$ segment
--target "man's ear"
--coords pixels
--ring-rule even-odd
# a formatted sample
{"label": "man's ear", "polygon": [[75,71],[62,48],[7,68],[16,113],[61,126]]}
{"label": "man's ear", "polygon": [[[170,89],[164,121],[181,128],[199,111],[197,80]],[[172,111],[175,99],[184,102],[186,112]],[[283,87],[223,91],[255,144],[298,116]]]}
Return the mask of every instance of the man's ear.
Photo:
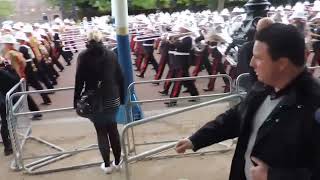
{"label": "man's ear", "polygon": [[289,60],[287,57],[283,57],[279,58],[277,63],[280,70],[280,71],[284,71],[289,65],[290,61]]}

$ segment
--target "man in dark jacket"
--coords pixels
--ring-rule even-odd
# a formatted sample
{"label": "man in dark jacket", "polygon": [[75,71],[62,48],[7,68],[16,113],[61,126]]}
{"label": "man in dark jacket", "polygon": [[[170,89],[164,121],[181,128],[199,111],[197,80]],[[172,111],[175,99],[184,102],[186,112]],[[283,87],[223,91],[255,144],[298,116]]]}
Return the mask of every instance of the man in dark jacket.
{"label": "man in dark jacket", "polygon": [[252,33],[248,38],[249,42],[244,43],[241,47],[238,52],[237,74],[237,76],[238,76],[243,73],[249,73],[249,77],[248,78],[243,80],[241,84],[242,87],[247,91],[249,90],[257,79],[257,77],[252,67],[249,66],[250,62],[253,55],[252,52],[254,44],[254,38],[256,31],[259,31],[269,26],[274,23],[274,20],[268,17],[267,17],[260,19],[257,24],[256,30],[252,32]]}
{"label": "man in dark jacket", "polygon": [[254,69],[258,78],[258,81],[243,101],[231,109],[219,116],[213,121],[209,122],[189,138],[180,140],[175,148],[178,153],[183,153],[187,149],[192,149],[195,151],[199,149],[221,141],[238,137],[238,142],[233,159],[231,169],[229,180],[320,180],[320,120],[319,116],[320,98],[320,83],[306,71],[304,58],[305,46],[304,39],[297,29],[291,25],[280,24],[276,23],[258,32],[254,46],[253,53],[253,57],[250,64]]}

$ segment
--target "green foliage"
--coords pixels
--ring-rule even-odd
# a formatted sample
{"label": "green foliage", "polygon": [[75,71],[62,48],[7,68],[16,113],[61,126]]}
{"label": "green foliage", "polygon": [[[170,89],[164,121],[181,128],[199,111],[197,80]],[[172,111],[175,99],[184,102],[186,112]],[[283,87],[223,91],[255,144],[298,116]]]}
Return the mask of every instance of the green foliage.
{"label": "green foliage", "polygon": [[[218,4],[218,0],[131,0],[131,6],[133,10],[138,9],[143,9],[147,10],[152,9],[160,9],[164,8],[167,9],[171,8],[175,9],[176,7],[172,7],[174,1],[176,1],[176,3],[177,7],[193,7],[206,6],[211,9],[216,9]],[[63,4],[63,9],[70,12],[74,3],[77,6],[82,10],[86,9],[89,7],[101,13],[111,12],[111,0],[48,0],[52,5],[61,6],[59,5]],[[241,1],[245,2],[248,0],[225,0],[225,4],[227,5],[231,3],[231,4],[235,2],[241,2]],[[285,0],[272,0],[274,1],[283,1]],[[0,2],[2,1],[4,0],[0,0]]]}
{"label": "green foliage", "polygon": [[65,10],[71,10],[73,5],[73,3],[78,6],[81,7],[84,5],[88,5],[92,7],[97,9],[98,11],[103,12],[110,11],[111,9],[111,0],[48,0],[52,5],[59,6],[62,4],[63,4]]}
{"label": "green foliage", "polygon": [[159,8],[170,8],[170,5],[171,1],[169,0],[161,0],[159,1],[160,3],[159,2],[160,6]]}
{"label": "green foliage", "polygon": [[7,0],[0,0],[0,18],[3,17],[7,17],[11,15],[12,15],[12,14],[14,11],[14,6],[12,2]]}
{"label": "green foliage", "polygon": [[133,7],[143,9],[155,9],[156,7],[156,0],[133,0],[132,3]]}
{"label": "green foliage", "polygon": [[[111,9],[111,0],[89,0],[88,4],[89,3],[92,7],[94,7],[98,9],[98,11],[103,12],[110,11]],[[87,0],[83,0],[81,1],[85,1]]]}

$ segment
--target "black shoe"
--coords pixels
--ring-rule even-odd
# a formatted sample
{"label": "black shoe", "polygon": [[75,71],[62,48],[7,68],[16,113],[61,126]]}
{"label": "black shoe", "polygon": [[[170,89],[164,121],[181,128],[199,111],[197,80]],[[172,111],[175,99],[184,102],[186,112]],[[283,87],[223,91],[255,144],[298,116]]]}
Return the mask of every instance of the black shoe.
{"label": "black shoe", "polygon": [[144,74],[136,74],[137,77],[144,78]]}
{"label": "black shoe", "polygon": [[66,66],[70,66],[71,64],[69,61]]}
{"label": "black shoe", "polygon": [[215,90],[213,89],[205,88],[207,89],[203,89],[203,91],[207,92]]}
{"label": "black shoe", "polygon": [[164,90],[163,91],[159,91],[160,94],[164,95],[168,95],[168,91]]}
{"label": "black shoe", "polygon": [[59,73],[60,72],[63,72],[64,70],[65,69],[60,69]]}
{"label": "black shoe", "polygon": [[52,82],[53,87],[54,86],[58,85],[57,81],[53,81],[55,82]]}
{"label": "black shoe", "polygon": [[190,102],[199,102],[201,100],[199,98],[196,98],[188,100]]}
{"label": "black shoe", "polygon": [[152,84],[157,86],[161,84],[158,82],[153,82]]}
{"label": "black shoe", "polygon": [[13,150],[11,146],[9,147],[5,147],[4,150],[4,154],[5,156],[9,156],[9,155],[13,154]]}
{"label": "black shoe", "polygon": [[172,107],[177,106],[177,102],[175,101],[171,101],[170,102],[166,102],[164,103],[168,106],[166,107]]}
{"label": "black shoe", "polygon": [[33,120],[41,120],[42,118],[42,114],[34,114],[32,118],[30,119]]}
{"label": "black shoe", "polygon": [[45,102],[41,103],[41,105],[51,105],[53,103],[51,102]]}

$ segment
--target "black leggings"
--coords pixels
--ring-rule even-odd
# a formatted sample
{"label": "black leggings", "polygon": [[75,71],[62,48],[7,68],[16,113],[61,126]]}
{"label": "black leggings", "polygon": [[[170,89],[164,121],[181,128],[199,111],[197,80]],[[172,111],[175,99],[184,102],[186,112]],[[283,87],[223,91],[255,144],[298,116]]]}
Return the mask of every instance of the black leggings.
{"label": "black leggings", "polygon": [[[115,164],[119,165],[121,153],[121,149],[119,133],[117,127],[117,122],[113,121],[109,121],[111,122],[103,123],[95,123],[94,121],[94,124],[97,134],[98,143],[99,149],[106,167],[110,166],[110,144],[115,158]],[[109,142],[110,139],[110,143]]]}
{"label": "black leggings", "polygon": [[9,133],[7,122],[6,115],[6,108],[4,104],[0,104],[0,113],[2,122],[1,123],[1,135],[3,142],[5,148],[7,148],[11,147],[11,143]]}

